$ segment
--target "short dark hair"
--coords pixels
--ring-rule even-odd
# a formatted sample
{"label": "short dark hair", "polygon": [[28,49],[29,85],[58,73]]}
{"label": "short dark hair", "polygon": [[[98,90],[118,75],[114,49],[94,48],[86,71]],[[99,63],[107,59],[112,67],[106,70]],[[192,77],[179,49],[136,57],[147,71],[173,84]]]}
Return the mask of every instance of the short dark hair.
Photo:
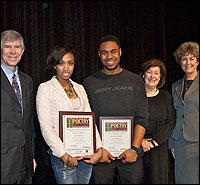
{"label": "short dark hair", "polygon": [[99,50],[100,48],[100,47],[103,42],[114,41],[116,42],[120,49],[121,45],[120,47],[120,42],[118,38],[116,36],[112,35],[105,35],[100,39],[99,44]]}
{"label": "short dark hair", "polygon": [[144,62],[141,66],[141,71],[140,75],[143,76],[144,74],[149,68],[158,66],[160,69],[161,77],[159,82],[157,86],[158,88],[162,88],[166,82],[167,73],[166,70],[164,63],[160,59],[152,58]]}
{"label": "short dark hair", "polygon": [[47,63],[47,67],[45,68],[46,76],[49,79],[52,75],[56,75],[56,69],[55,71],[54,66],[58,65],[60,61],[63,57],[65,54],[70,53],[74,56],[74,60],[76,64],[77,58],[76,53],[74,49],[70,46],[66,46],[66,47],[61,45],[57,45],[53,47],[50,52],[48,56],[46,61]]}

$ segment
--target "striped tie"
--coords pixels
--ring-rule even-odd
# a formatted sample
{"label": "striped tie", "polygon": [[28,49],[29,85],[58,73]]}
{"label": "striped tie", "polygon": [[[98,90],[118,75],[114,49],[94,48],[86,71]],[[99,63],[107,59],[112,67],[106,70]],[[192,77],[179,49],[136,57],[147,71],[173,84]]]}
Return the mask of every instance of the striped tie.
{"label": "striped tie", "polygon": [[22,106],[22,99],[21,94],[18,83],[17,83],[16,79],[16,75],[14,74],[12,78],[13,78],[12,85],[14,92],[16,95],[21,106]]}

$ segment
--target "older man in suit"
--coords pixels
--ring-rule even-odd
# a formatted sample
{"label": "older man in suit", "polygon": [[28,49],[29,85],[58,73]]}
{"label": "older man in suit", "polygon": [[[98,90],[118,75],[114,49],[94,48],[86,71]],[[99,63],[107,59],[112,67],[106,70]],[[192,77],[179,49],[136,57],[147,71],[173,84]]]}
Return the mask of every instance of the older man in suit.
{"label": "older man in suit", "polygon": [[36,165],[34,158],[33,135],[33,100],[32,102],[33,83],[32,79],[26,74],[22,72],[18,71],[18,67],[17,65],[20,60],[25,48],[23,38],[19,33],[13,30],[7,30],[1,33],[1,184],[32,184],[32,178]]}

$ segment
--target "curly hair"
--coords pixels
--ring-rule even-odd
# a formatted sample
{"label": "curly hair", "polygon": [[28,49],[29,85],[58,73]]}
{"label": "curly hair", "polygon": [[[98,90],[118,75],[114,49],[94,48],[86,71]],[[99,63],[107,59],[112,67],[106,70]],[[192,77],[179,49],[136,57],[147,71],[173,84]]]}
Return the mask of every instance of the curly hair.
{"label": "curly hair", "polygon": [[189,42],[182,43],[179,47],[173,54],[175,57],[176,62],[179,64],[180,64],[180,62],[183,56],[190,54],[191,54],[199,60],[199,46],[196,42],[188,41]]}

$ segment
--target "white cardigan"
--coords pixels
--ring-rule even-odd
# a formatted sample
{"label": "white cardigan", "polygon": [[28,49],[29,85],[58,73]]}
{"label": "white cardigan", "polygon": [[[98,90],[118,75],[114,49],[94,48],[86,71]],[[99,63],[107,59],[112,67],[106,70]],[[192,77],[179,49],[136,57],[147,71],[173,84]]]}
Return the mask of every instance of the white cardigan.
{"label": "white cardigan", "polygon": [[[59,158],[63,156],[66,152],[65,148],[63,143],[59,137],[59,111],[73,111],[72,103],[71,102],[63,88],[59,82],[56,78],[56,76],[53,76],[52,79],[46,82],[39,85],[36,97],[36,105],[37,113],[41,130],[41,132],[47,144],[50,148],[55,156]],[[83,86],[75,82],[70,79],[70,80],[73,85],[73,87],[78,96],[79,98],[80,96],[81,105],[78,111],[85,112],[91,112],[91,110],[87,96],[87,95]],[[99,133],[96,126],[96,143],[97,149],[102,146],[102,144]]]}

